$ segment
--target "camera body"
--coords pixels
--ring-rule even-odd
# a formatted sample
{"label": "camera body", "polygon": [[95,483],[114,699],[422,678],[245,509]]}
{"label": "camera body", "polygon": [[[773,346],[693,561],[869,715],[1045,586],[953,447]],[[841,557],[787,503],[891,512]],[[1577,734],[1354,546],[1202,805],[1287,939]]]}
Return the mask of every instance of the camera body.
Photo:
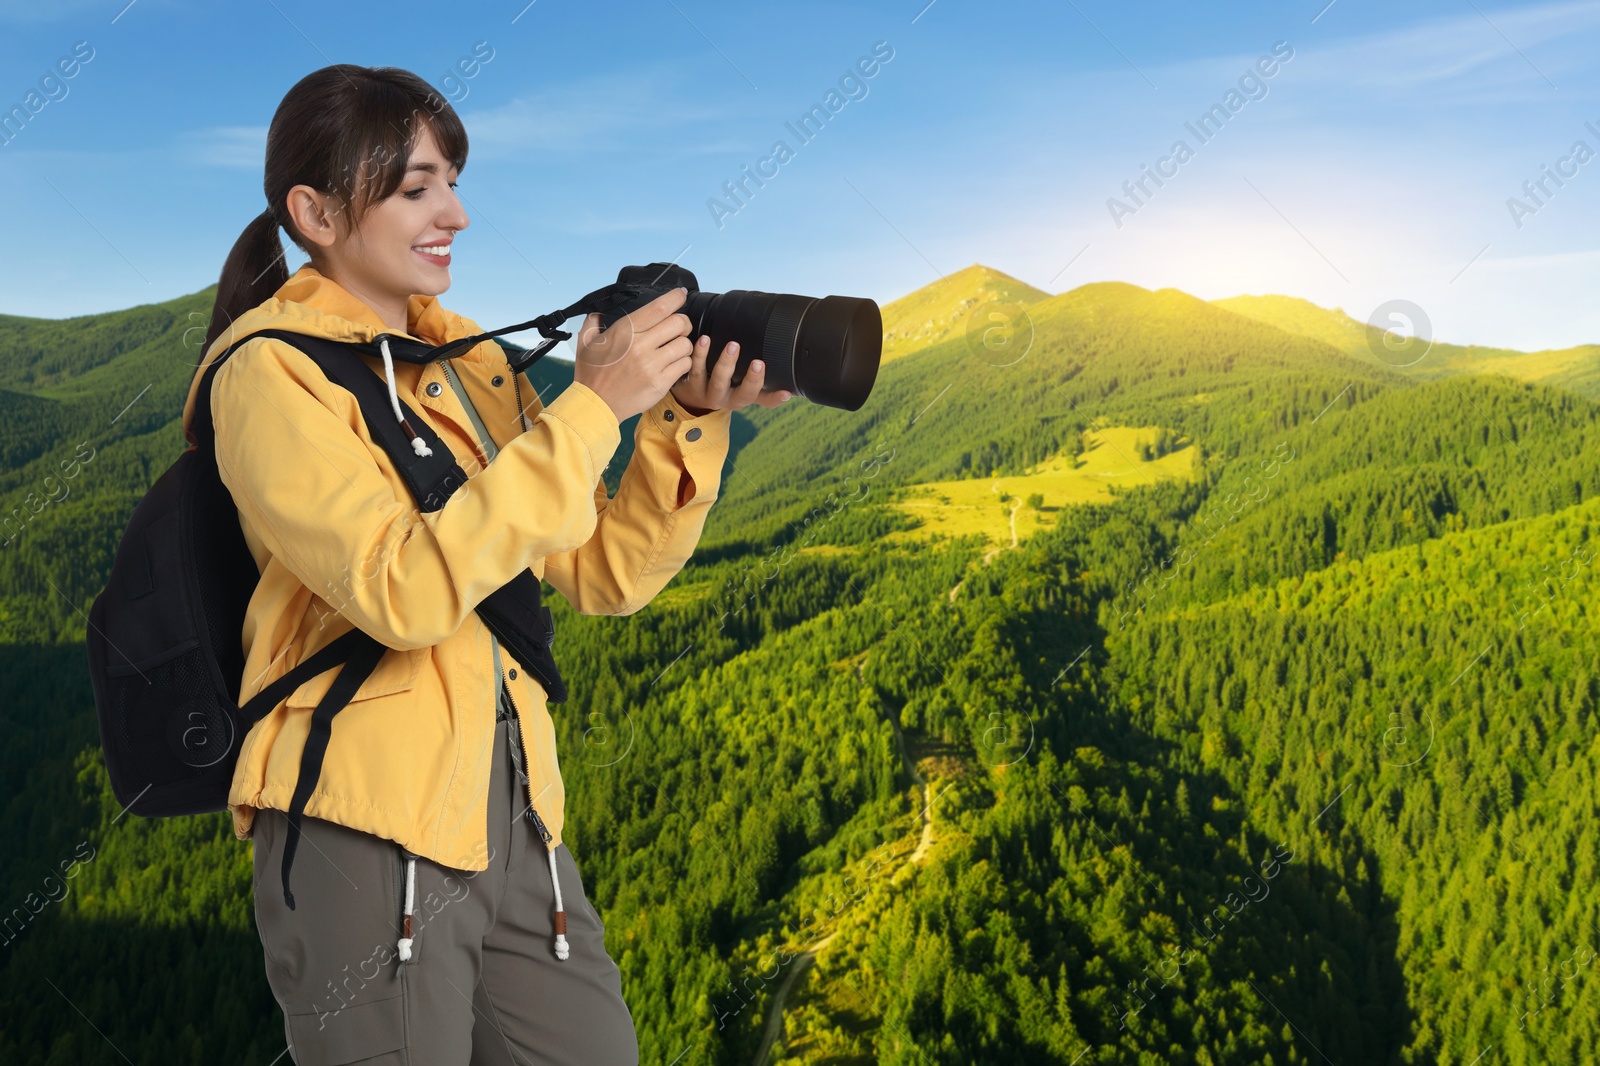
{"label": "camera body", "polygon": [[719,357],[726,343],[737,342],[740,347],[731,384],[740,385],[751,360],[760,359],[765,365],[765,389],[787,390],[814,403],[851,411],[860,409],[873,387],[881,358],[883,334],[881,310],[871,299],[832,295],[820,298],[744,289],[712,294],[700,290],[695,275],[685,267],[659,262],[619,270],[616,289],[623,297],[601,315],[602,327],[609,329],[617,320],[675,288],[685,287],[689,295],[679,311],[691,320],[690,341],[710,335],[712,359]]}

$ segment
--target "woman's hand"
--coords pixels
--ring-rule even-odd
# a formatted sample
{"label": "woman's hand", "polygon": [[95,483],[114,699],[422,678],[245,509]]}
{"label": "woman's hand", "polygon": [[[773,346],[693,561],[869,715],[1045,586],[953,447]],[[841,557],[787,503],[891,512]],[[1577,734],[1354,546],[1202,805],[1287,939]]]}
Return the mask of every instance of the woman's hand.
{"label": "woman's hand", "polygon": [[610,329],[602,329],[599,313],[590,313],[576,337],[574,380],[588,386],[608,403],[619,423],[653,406],[690,367],[693,344],[687,339],[692,327],[689,317],[677,311],[687,300],[687,290],[679,286],[614,322]]}
{"label": "woman's hand", "polygon": [[735,409],[754,403],[770,408],[787,401],[793,394],[787,390],[769,390],[764,387],[764,364],[757,359],[749,365],[740,386],[731,389],[729,384],[736,365],[739,346],[737,342],[729,342],[708,372],[707,359],[711,344],[709,335],[702,335],[693,347],[691,368],[671,388],[672,395],[691,415],[698,416],[720,408]]}

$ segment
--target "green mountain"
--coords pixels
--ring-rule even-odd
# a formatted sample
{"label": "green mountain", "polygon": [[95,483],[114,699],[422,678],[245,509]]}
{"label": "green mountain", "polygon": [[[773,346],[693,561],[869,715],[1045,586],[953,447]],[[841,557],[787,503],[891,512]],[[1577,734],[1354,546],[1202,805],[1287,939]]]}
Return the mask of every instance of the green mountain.
{"label": "green mountain", "polygon": [[[859,412],[800,405],[738,411],[730,470],[695,559],[652,606],[627,619],[578,617],[560,605],[563,661],[584,665],[556,719],[568,792],[568,834],[620,968],[646,1060],[685,1063],[1432,1063],[1594,1061],[1600,1026],[1595,758],[1600,752],[1594,562],[1600,491],[1600,413],[1578,354],[1571,374],[1505,376],[1494,358],[1452,355],[1440,371],[1384,366],[1348,317],[1280,297],[1204,302],[1180,292],[1101,282],[1052,297],[976,265],[885,307],[894,353]],[[0,346],[15,366],[0,505],[15,525],[0,563],[5,684],[0,887],[12,915],[0,961],[0,1062],[271,1062],[284,1048],[250,915],[249,853],[224,819],[120,818],[100,761],[82,648],[83,618],[135,500],[180,449],[186,331],[208,292],[165,304],[61,322],[3,320]],[[986,484],[1017,536],[947,535],[904,505],[927,485]],[[1093,503],[1020,502],[1043,463],[1108,478]],[[1181,451],[1192,476],[1140,477]],[[75,457],[78,471],[53,503],[45,481]],[[70,892],[51,890],[50,873],[77,856]],[[1144,437],[1150,452],[1086,453]]]}
{"label": "green mountain", "polygon": [[1212,302],[1217,306],[1295,334],[1318,339],[1358,359],[1383,365],[1416,360],[1405,372],[1423,380],[1463,374],[1489,374],[1551,385],[1600,400],[1600,345],[1583,345],[1565,349],[1526,352],[1488,347],[1454,345],[1435,340],[1417,355],[1409,353],[1381,358],[1376,353],[1385,350],[1384,331],[1349,317],[1342,309],[1328,310],[1297,298],[1271,295],[1233,297]]}
{"label": "green mountain", "polygon": [[1007,318],[989,319],[990,309],[1003,314],[1047,298],[1048,294],[1004,274],[978,264],[974,264],[882,307],[884,330],[884,363],[954,336],[971,333],[979,335],[998,326],[1002,329],[1008,328]]}

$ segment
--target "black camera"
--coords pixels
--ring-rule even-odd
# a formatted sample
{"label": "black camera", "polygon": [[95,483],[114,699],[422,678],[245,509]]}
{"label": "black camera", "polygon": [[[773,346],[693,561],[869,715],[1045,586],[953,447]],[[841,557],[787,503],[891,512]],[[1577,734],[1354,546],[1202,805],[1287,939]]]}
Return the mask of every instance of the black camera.
{"label": "black camera", "polygon": [[880,363],[883,337],[881,310],[872,299],[831,295],[820,298],[746,290],[711,293],[700,291],[693,272],[669,263],[656,263],[627,267],[618,272],[618,285],[636,293],[601,313],[601,325],[607,329],[622,317],[682,285],[689,293],[679,311],[692,321],[691,342],[707,334],[711,339],[710,359],[716,359],[729,341],[740,345],[731,384],[740,385],[751,360],[760,359],[765,363],[765,389],[787,390],[816,404],[852,411],[860,409],[871,392]]}

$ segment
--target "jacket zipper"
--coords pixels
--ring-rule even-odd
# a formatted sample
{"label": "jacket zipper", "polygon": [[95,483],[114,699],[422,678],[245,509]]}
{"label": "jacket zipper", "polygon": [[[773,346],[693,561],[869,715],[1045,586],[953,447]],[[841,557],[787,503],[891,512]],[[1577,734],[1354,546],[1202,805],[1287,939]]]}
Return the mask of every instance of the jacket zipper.
{"label": "jacket zipper", "polygon": [[527,430],[528,426],[520,395],[520,388],[519,373],[513,372],[511,376],[513,381],[515,396],[518,408],[519,420],[519,424],[524,432]]}
{"label": "jacket zipper", "polygon": [[[440,358],[439,364],[447,381],[457,396],[482,440],[482,448],[488,461],[492,462],[499,451],[483,425],[469,396],[460,382],[448,360]],[[500,661],[500,649],[498,641],[491,629],[490,633],[494,659],[494,666],[501,679],[501,688],[513,718],[516,736],[513,741],[517,748],[513,762],[514,769],[526,754],[522,751],[520,714],[512,697],[508,679]],[[525,793],[529,799],[528,816],[547,846],[553,837],[534,806],[531,790],[531,779],[525,771],[521,771]],[[520,382],[514,372],[512,377],[521,423],[526,429],[526,422],[521,405]]]}
{"label": "jacket zipper", "polygon": [[[504,670],[500,665],[499,646],[494,634],[490,631],[496,666],[502,682],[501,690],[509,708],[514,725],[514,736],[510,742],[521,748],[521,728],[520,715],[511,693],[508,679]],[[545,844],[549,844],[553,837],[534,806],[531,790],[531,779],[526,772],[521,772],[525,793],[529,799],[528,816]],[[521,756],[525,754],[519,750],[514,754]],[[517,766],[517,760],[513,758],[513,766]]]}
{"label": "jacket zipper", "polygon": [[443,375],[460,402],[474,429],[474,435],[480,438],[479,449],[483,454],[485,463],[492,462],[497,453],[498,449],[483,423],[476,409],[454,369],[446,359],[435,361],[440,365]]}

